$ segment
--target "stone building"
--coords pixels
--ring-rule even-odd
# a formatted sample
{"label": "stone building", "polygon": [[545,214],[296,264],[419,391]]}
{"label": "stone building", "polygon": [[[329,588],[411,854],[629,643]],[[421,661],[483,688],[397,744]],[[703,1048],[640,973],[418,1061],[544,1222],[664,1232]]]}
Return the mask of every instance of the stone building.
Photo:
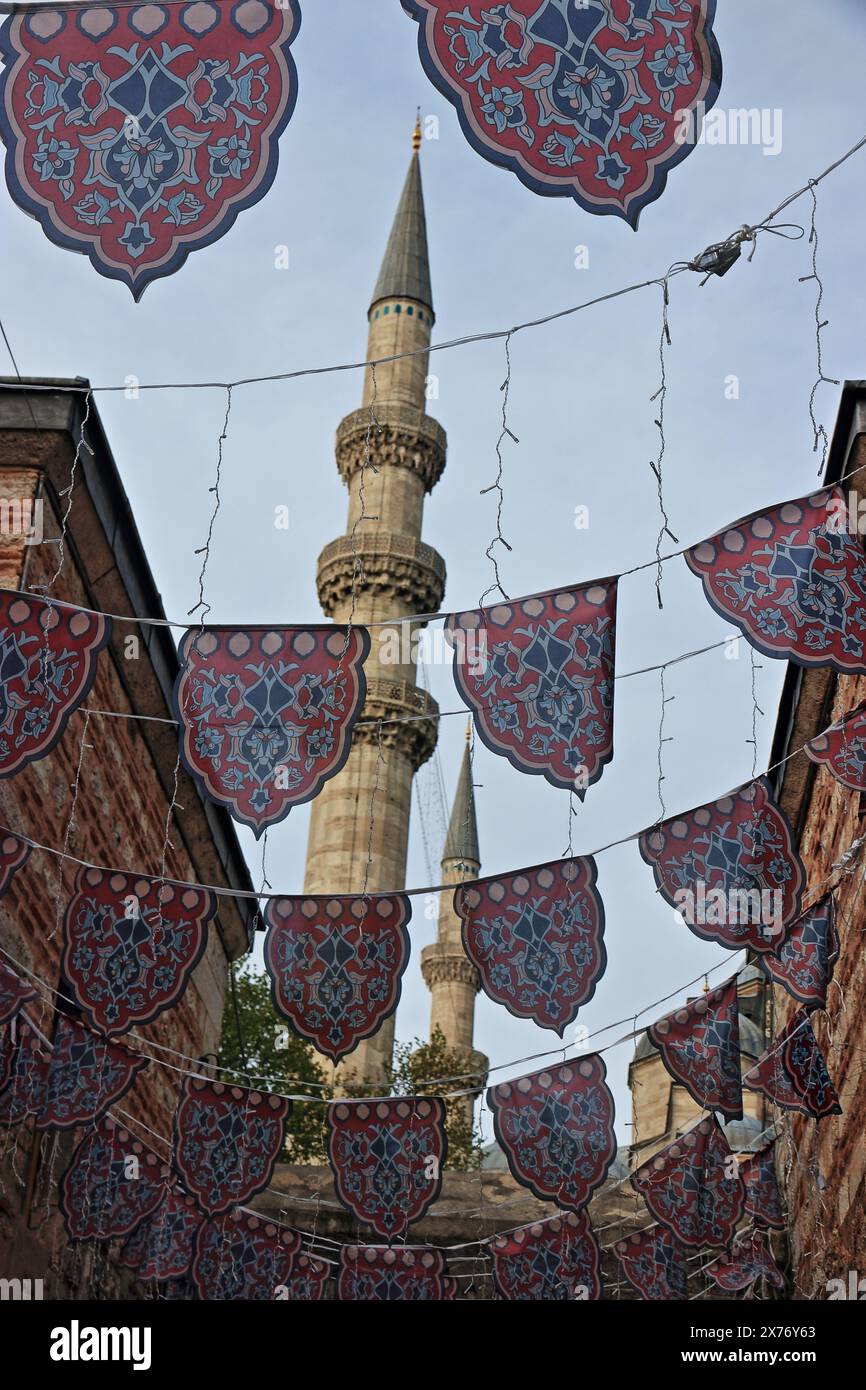
{"label": "stone building", "polygon": [[[54,598],[118,615],[108,647],[101,653],[87,708],[130,717],[75,713],[53,752],[0,783],[0,825],[70,857],[34,850],[0,901],[0,960],[19,963],[45,983],[40,1000],[26,1008],[43,1033],[51,1038],[62,941],[62,915],[75,883],[77,860],[160,875],[165,832],[167,876],[247,892],[253,888],[230,816],[203,798],[177,764],[178,744],[169,701],[179,663],[170,627],[139,624],[137,618],[165,618],[161,602],[95,403],[85,381],[39,380],[14,382],[0,381],[0,586],[32,590],[49,583]],[[0,1277],[44,1279],[46,1297],[106,1297],[121,1276],[98,1249],[68,1250],[56,1206],[56,1184],[78,1135],[51,1132],[37,1136],[26,1122],[0,1134]],[[205,953],[179,1002],[138,1034],[190,1058],[214,1058],[219,1040],[230,963],[248,951],[254,903],[222,896]],[[151,1062],[121,1104],[141,1123],[137,1133],[159,1151],[157,1136],[169,1136],[179,1079],[176,1072]]]}

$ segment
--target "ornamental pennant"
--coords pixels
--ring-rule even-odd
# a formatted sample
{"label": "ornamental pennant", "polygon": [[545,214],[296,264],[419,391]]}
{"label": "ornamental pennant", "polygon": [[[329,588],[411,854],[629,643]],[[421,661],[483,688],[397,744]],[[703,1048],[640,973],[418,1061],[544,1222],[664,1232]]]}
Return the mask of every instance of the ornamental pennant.
{"label": "ornamental pennant", "polygon": [[444,1257],[440,1249],[405,1246],[343,1246],[340,1251],[340,1268],[337,1287],[339,1301],[450,1301]]}
{"label": "ornamental pennant", "polygon": [[170,1175],[157,1156],[130,1132],[122,1128],[109,1116],[105,1116],[82,1138],[59,1185],[59,1202],[69,1237],[73,1240],[106,1240],[130,1234],[159,1205],[165,1194]]}
{"label": "ornamental pennant", "polygon": [[453,905],[462,922],[463,948],[478,970],[485,993],[517,1017],[531,1019],[539,1026],[553,1029],[561,1036],[593,994],[608,962],[604,945],[604,908],[596,888],[597,871],[593,858],[569,858],[506,875],[484,878],[456,888]]}
{"label": "ornamental pennant", "polygon": [[769,979],[785,988],[798,1002],[811,1008],[822,1008],[826,1005],[827,990],[840,949],[835,920],[835,903],[832,894],[828,894],[795,923],[776,953],[763,953],[755,959]]}
{"label": "ornamental pennant", "polygon": [[291,1101],[276,1095],[246,1090],[188,1075],[183,1082],[179,1103],[174,1118],[174,1166],[185,1188],[208,1214],[220,1214],[244,1202],[267,1186],[284,1143],[286,1121],[291,1110]]}
{"label": "ornamental pennant", "polygon": [[728,1119],[742,1119],[743,1113],[740,1061],[737,978],[733,977],[730,981],[677,1009],[647,1029],[648,1038],[660,1053],[665,1068],[674,1079],[682,1084],[702,1109],[719,1111]]}
{"label": "ornamental pennant", "polygon": [[806,1010],[802,1009],[794,1014],[782,1032],[773,1041],[769,1050],[743,1077],[744,1084],[749,1089],[763,1094],[780,1107],[818,1119],[842,1112],[837,1093],[829,1076],[824,1058],[819,1048]]}
{"label": "ornamental pennant", "polygon": [[250,827],[257,838],[288,815],[292,807],[313,800],[324,783],[340,771],[349,756],[353,726],[361,713],[367,689],[363,666],[371,644],[367,629],[352,626],[348,631],[328,624],[303,628],[212,628],[188,631],[180,646],[180,670],[174,690],[174,707],[181,726],[180,752],[183,763],[206,797],[227,808],[238,821]]}
{"label": "ornamental pennant", "polygon": [[631,1186],[643,1197],[650,1212],[658,1222],[667,1227],[681,1244],[691,1248],[729,1245],[743,1211],[744,1191],[735,1160],[718,1121],[713,1117],[703,1119],[649,1159],[631,1175]]}
{"label": "ornamental pennant", "polygon": [[762,1230],[750,1229],[739,1233],[735,1239],[731,1251],[706,1267],[705,1273],[723,1290],[729,1292],[742,1291],[754,1284],[758,1279],[766,1278],[771,1285],[781,1291],[785,1289],[785,1279],[778,1267],[769,1248],[766,1235]]}
{"label": "ornamental pennant", "polygon": [[24,981],[12,970],[0,961],[0,1025],[8,1023],[18,1012],[22,1005],[37,998],[37,990]]}
{"label": "ornamental pennant", "polygon": [[708,602],[719,615],[735,624],[757,650],[771,657],[789,658],[805,667],[832,667],[841,673],[866,673],[866,558],[860,538],[848,530],[846,502],[839,487],[750,515],[684,554],[690,569],[701,579]]}
{"label": "ornamental pennant", "polygon": [[613,726],[615,635],[617,580],[608,580],[449,616],[445,624],[446,638],[454,650],[453,669],[458,692],[473,711],[476,730],[485,745],[522,772],[543,775],[553,785],[576,793],[582,800],[588,787],[598,780],[613,756]]}
{"label": "ornamental pennant", "polygon": [[699,139],[703,114],[716,103],[721,83],[721,56],[712,30],[716,0],[516,0],[499,4],[486,0],[403,0],[404,9],[419,23],[419,57],[429,78],[455,107],[465,136],[479,155],[514,173],[536,194],[570,196],[587,212],[620,215],[636,229],[642,208],[662,195],[670,170],[686,158]]}
{"label": "ornamental pennant", "polygon": [[805,745],[804,750],[813,763],[827,766],[833,775],[842,785],[861,793],[866,792],[866,702],[864,702]]}
{"label": "ornamental pennant", "polygon": [[154,1279],[159,1281],[182,1278],[188,1271],[192,1262],[196,1234],[205,1219],[192,1198],[179,1191],[170,1191],[153,1214],[140,1225],[127,1240],[119,1256],[119,1263],[135,1270],[139,1278],[146,1280]]}
{"label": "ornamental pennant", "polygon": [[412,1222],[420,1219],[440,1194],[443,1168],[447,1152],[444,1102],[439,1098],[401,1097],[355,1101],[335,1101],[328,1106],[328,1153],[339,1201],[359,1219],[368,1223],[386,1241],[400,1238]]}
{"label": "ornamental pennant", "polygon": [[645,1301],[685,1301],[688,1293],[688,1272],[685,1253],[666,1227],[657,1225],[643,1231],[633,1233],[614,1245],[615,1253],[628,1280]]}
{"label": "ornamental pennant", "polygon": [[289,1020],[295,1033],[313,1043],[317,1050],[337,1062],[371,1034],[398,1008],[402,980],[410,955],[408,924],[411,917],[411,900],[403,895],[368,897],[300,897],[269,900],[265,916],[268,927],[264,948],[264,962],[271,980],[274,1005],[278,1013]]}
{"label": "ornamental pennant", "polygon": [[138,1073],[148,1065],[147,1058],[98,1036],[79,1021],[59,1014],[45,1084],[44,1103],[36,1123],[38,1129],[54,1128],[69,1129],[95,1121],[124,1096],[133,1084]]}
{"label": "ornamental pennant", "polygon": [[740,1170],[745,1186],[745,1211],[758,1223],[779,1230],[785,1230],[786,1222],[777,1180],[775,1165],[775,1139],[762,1150],[742,1162]]}
{"label": "ornamental pennant", "polygon": [[177,1002],[185,990],[190,975],[203,956],[208,941],[207,925],[216,914],[216,898],[203,889],[185,888],[115,871],[83,867],[77,876],[76,889],[65,915],[62,970],[74,999],[96,1030],[108,1034],[123,1034],[133,1026],[150,1022]]}
{"label": "ornamental pennant", "polygon": [[496,1137],[504,1152],[513,1177],[541,1200],[555,1201],[562,1210],[579,1212],[603,1181],[616,1155],[613,1096],[605,1083],[606,1069],[601,1056],[591,1055],[492,1087],[487,1091],[487,1103],[493,1115]]}
{"label": "ornamental pennant", "polygon": [[293,113],[298,79],[289,49],[301,24],[298,0],[241,0],[235,2],[164,3],[42,7],[11,15],[0,33],[5,72],[0,84],[0,133],[7,147],[6,178],[12,197],[56,245],[88,255],[98,273],[125,282],[137,301],[151,281],[179,270],[191,251],[215,242],[230,229],[238,213],[258,202],[272,186],[278,164],[278,139]]}
{"label": "ornamental pennant", "polygon": [[7,1053],[5,1064],[0,1058],[0,1074],[5,1074],[5,1084],[0,1092],[0,1126],[12,1126],[39,1114],[43,1106],[46,1076],[50,1053],[50,1045],[40,1031],[22,1014],[6,1025]]}
{"label": "ornamental pennant", "polygon": [[30,844],[10,834],[5,834],[0,841],[0,896],[5,894],[16,872],[21,868],[28,858],[32,848]]}
{"label": "ornamental pennant", "polygon": [[494,1283],[500,1299],[513,1301],[593,1301],[600,1299],[602,1294],[600,1250],[587,1214],[584,1210],[578,1214],[570,1212],[494,1238],[491,1244]]}
{"label": "ornamental pennant", "polygon": [[88,696],[96,676],[98,654],[109,641],[111,626],[108,617],[59,604],[52,604],[0,590],[0,777],[10,777],[28,764],[47,755],[59,742],[70,716]]}
{"label": "ornamental pennant", "polygon": [[285,1288],[300,1248],[300,1236],[248,1211],[233,1210],[204,1223],[198,1232],[192,1269],[192,1279],[200,1298],[207,1301],[274,1301]]}
{"label": "ornamental pennant", "polygon": [[653,867],[657,888],[697,938],[718,942],[731,949],[773,950],[787,925],[798,917],[806,873],[794,846],[790,824],[773,797],[768,780],[763,777],[722,798],[657,825],[639,836],[639,848],[644,861]]}

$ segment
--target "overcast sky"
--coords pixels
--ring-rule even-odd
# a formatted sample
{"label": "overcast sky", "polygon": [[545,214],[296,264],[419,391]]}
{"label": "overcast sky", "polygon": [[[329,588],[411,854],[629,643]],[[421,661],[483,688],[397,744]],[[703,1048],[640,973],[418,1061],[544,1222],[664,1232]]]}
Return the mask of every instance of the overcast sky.
{"label": "overcast sky", "polygon": [[[97,276],[86,259],[60,250],[5,195],[0,201],[0,310],[23,373],[122,381],[224,380],[363,357],[367,308],[407,164],[415,107],[439,117],[439,136],[422,147],[438,340],[519,323],[656,274],[768,211],[863,135],[862,78],[866,9],[853,0],[719,0],[716,30],[725,62],[720,106],[781,110],[782,152],[768,157],[760,146],[698,147],[671,176],[664,196],[644,211],[638,234],[614,217],[592,218],[567,199],[541,199],[470,150],[451,107],[432,89],[417,60],[416,29],[396,0],[304,0],[302,29],[293,49],[301,80],[297,110],[283,140],[275,186],[217,245],[192,255],[178,275],[152,284],[137,307],[125,287]],[[499,554],[504,586],[512,597],[629,569],[653,557],[658,524],[653,473],[661,295],[655,288],[515,338],[508,424],[521,443],[505,442],[504,531],[513,549]],[[815,374],[814,285],[797,283],[809,271],[809,245],[765,236],[754,259],[703,288],[692,274],[672,282],[665,490],[671,528],[685,545],[752,510],[810,490],[817,479],[807,401]],[[317,554],[345,528],[346,496],[334,465],[333,438],[340,417],[360,404],[360,372],[245,388],[235,393],[206,593],[215,623],[320,621],[314,581]],[[97,400],[169,616],[182,618],[197,597],[198,549],[207,530],[224,395],[215,391],[103,395]],[[479,493],[495,476],[505,351],[495,342],[437,354],[440,398],[429,407],[449,433],[448,466],[426,507],[424,537],[448,562],[447,607],[473,607],[493,577],[484,552],[494,530],[495,497]],[[655,895],[652,874],[633,843],[599,856],[599,886],[606,905],[608,970],[580,1021],[592,1030],[631,1016],[724,958],[724,950],[695,940]],[[749,778],[752,769],[750,667],[746,643],[738,661],[716,651],[668,670],[664,797],[670,814],[712,799]],[[656,820],[659,676],[646,674],[616,685],[615,759],[576,812],[574,850],[587,852]],[[866,152],[830,178],[819,192],[820,263],[826,286],[826,369],[835,378],[866,376],[861,298]],[[478,744],[475,763],[483,873],[503,871],[559,857],[568,843],[568,797],[539,778],[522,775]],[[730,631],[705,602],[698,582],[679,559],[665,567],[663,613],[657,610],[651,570],[620,585],[616,668],[628,672],[721,639]],[[480,996],[475,1039],[494,1066],[556,1044],[556,1039]],[[397,1033],[403,1039],[426,1035],[430,1005],[418,962],[435,929],[418,900]],[[268,875],[276,891],[302,889],[308,815],[304,807],[269,834]],[[759,657],[759,769],[766,765],[784,664]],[[434,862],[445,836],[432,763],[417,784]],[[622,1144],[629,1140],[628,1044],[608,1054]],[[449,800],[463,747],[465,720],[443,719],[439,748]],[[430,881],[417,804],[406,885]],[[431,670],[432,690],[444,710],[460,706],[446,664]],[[829,429],[839,391],[824,387],[818,404]],[[290,506],[290,531],[274,529],[274,507]],[[275,269],[275,247],[290,248],[290,270]],[[808,221],[808,196],[785,219]],[[578,506],[589,507],[589,528],[573,526]],[[589,249],[589,269],[574,268],[579,245]],[[726,399],[726,379],[739,379],[739,400]],[[257,878],[259,851],[241,830]]]}

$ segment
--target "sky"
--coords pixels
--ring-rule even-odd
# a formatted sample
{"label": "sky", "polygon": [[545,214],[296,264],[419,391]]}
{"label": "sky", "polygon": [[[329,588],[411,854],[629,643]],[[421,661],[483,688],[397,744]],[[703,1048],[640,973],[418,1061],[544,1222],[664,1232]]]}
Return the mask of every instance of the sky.
{"label": "sky", "polygon": [[[415,110],[438,118],[438,136],[421,149],[439,341],[518,324],[653,276],[768,212],[863,135],[862,69],[866,8],[852,0],[719,0],[716,30],[724,59],[721,108],[757,107],[781,114],[781,150],[770,156],[758,145],[698,146],[671,175],[664,195],[644,211],[638,233],[618,219],[585,214],[571,200],[539,198],[468,147],[451,106],[431,87],[418,61],[415,26],[396,0],[304,0],[302,29],[292,49],[299,71],[299,97],[271,192],[212,247],[192,255],[178,275],[153,283],[137,306],[124,286],[97,276],[86,259],[60,250],[5,195],[0,198],[0,312],[22,374],[89,377],[94,384],[227,380],[363,358],[367,308],[408,162]],[[653,558],[659,522],[654,475],[661,295],[657,286],[514,337],[507,423],[520,443],[505,440],[503,531],[512,548],[498,551],[503,586],[513,597],[622,572]],[[808,242],[767,237],[721,281],[681,274],[671,284],[664,494],[672,531],[685,546],[748,513],[814,488],[818,468],[807,404],[816,373],[815,294]],[[361,400],[359,371],[236,390],[224,453],[222,495],[205,583],[213,623],[302,623],[322,620],[315,591],[316,555],[345,529],[346,496],[332,457],[335,427]],[[168,614],[181,621],[198,596],[199,549],[207,532],[225,395],[211,390],[100,395],[97,402]],[[505,360],[502,341],[450,349],[432,359],[440,396],[428,408],[448,431],[448,467],[425,507],[424,537],[448,563],[446,608],[473,608],[493,578],[485,550],[495,532],[495,495],[481,493],[495,478]],[[598,884],[606,909],[607,972],[577,1022],[592,1032],[622,1019],[600,1042],[613,1042],[649,1004],[648,1023],[700,988],[686,985],[711,967],[719,984],[740,959],[694,938],[655,894],[652,874],[633,842],[599,855]],[[751,666],[745,642],[735,661],[718,650],[668,669],[662,792],[668,814],[714,799],[753,775]],[[616,684],[615,759],[574,812],[573,850],[587,853],[658,820],[659,676],[650,673]],[[866,177],[866,151],[829,178],[818,191],[819,263],[825,286],[825,370],[839,379],[866,377],[860,286]],[[474,766],[483,874],[498,873],[560,857],[568,843],[568,795],[521,773],[477,743]],[[621,581],[616,669],[627,673],[723,639],[731,631],[707,604],[681,558],[665,566],[661,612],[651,569]],[[451,798],[463,749],[465,719],[442,719],[438,758],[420,771],[406,886],[429,883],[445,834],[438,774]],[[532,1067],[503,1065],[557,1045],[556,1039],[479,995],[475,1036],[501,1081]],[[303,879],[309,809],[300,807],[268,836],[267,873],[275,891],[299,892]],[[397,1021],[398,1039],[427,1036],[430,999],[420,975],[420,950],[436,933],[417,899],[410,961]],[[766,765],[785,663],[757,657],[758,771]],[[628,1042],[606,1054],[621,1145],[629,1141]],[[461,707],[445,660],[430,666],[430,688],[444,711]],[[822,386],[816,404],[829,430],[837,409],[838,387]],[[806,195],[784,217],[807,227],[812,200]],[[261,876],[259,847],[241,830],[255,880]],[[289,530],[274,527],[275,507],[289,506]],[[576,509],[586,507],[589,526],[575,527]],[[289,248],[289,269],[276,268],[282,246]]]}

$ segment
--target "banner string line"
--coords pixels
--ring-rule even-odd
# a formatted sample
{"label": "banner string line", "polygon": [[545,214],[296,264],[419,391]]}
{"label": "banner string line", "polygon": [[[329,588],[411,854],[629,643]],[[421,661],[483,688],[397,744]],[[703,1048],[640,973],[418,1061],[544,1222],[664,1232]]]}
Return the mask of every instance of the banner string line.
{"label": "banner string line", "polygon": [[[245,377],[230,381],[168,382],[139,384],[138,390],[185,390],[217,389],[223,391],[262,383],[293,380],[310,376],[359,370],[481,342],[509,339],[519,332],[542,327],[593,307],[654,286],[663,287],[671,277],[689,270],[706,273],[698,258],[674,263],[667,272],[604,294],[576,305],[529,320],[505,329],[477,332],[420,348],[380,358]],[[745,225],[716,246],[739,247],[746,241],[755,242],[761,232],[784,235],[783,227],[771,226],[782,212],[825,180],[866,146],[865,134],[817,176],[812,177],[801,187],[785,197],[779,205],[758,222]],[[104,394],[127,392],[128,384],[89,385],[72,383],[63,390]],[[4,389],[55,392],[58,387],[45,384],[25,384],[6,382],[0,384]],[[10,12],[1,4],[0,12]]]}

